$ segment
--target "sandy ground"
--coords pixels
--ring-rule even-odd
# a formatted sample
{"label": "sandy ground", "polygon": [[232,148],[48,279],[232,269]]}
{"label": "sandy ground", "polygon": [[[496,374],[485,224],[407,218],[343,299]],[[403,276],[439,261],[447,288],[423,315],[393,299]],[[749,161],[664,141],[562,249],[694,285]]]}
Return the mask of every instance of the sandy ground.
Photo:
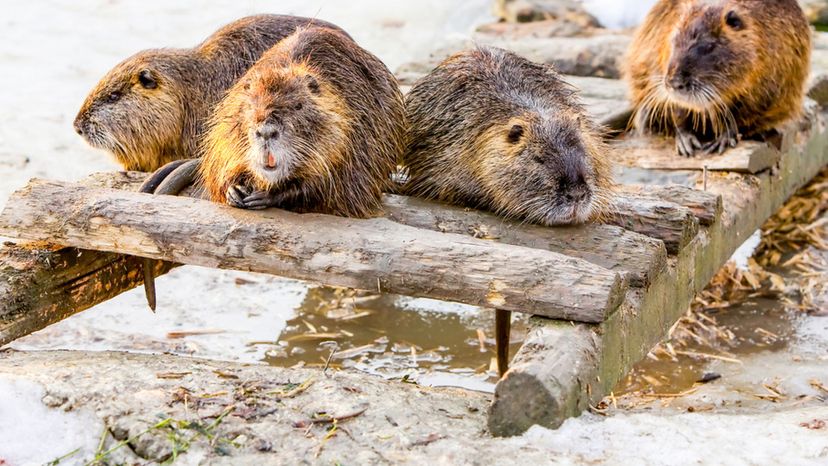
{"label": "sandy ground", "polygon": [[[162,2],[40,0],[10,2],[0,22],[5,40],[0,41],[0,179],[0,208],[11,191],[35,176],[70,180],[117,167],[103,154],[87,147],[72,130],[71,122],[86,93],[103,73],[124,57],[149,46],[191,46],[232,18],[259,12],[295,13],[335,21],[392,67],[418,58],[444,42],[469,35],[475,25],[489,20],[489,0],[380,1],[264,1]],[[828,421],[825,399],[808,381],[818,379],[828,383],[828,324],[824,318],[804,317],[795,321],[790,345],[779,350],[746,355],[739,365],[712,364],[710,368],[725,375],[721,381],[703,387],[682,403],[648,405],[629,412],[611,411],[609,417],[590,414],[568,421],[558,432],[537,428],[517,439],[495,440],[480,436],[480,427],[458,426],[451,438],[425,445],[404,459],[411,464],[670,464],[828,464],[828,437],[817,421]],[[14,344],[19,349],[72,349],[170,352],[244,362],[261,361],[261,352],[246,341],[277,338],[307,292],[306,286],[289,280],[187,267],[158,279],[161,308],[156,316],[148,312],[138,289]],[[89,407],[68,412],[44,406],[49,376],[7,372],[0,381],[0,464],[23,465],[43,463],[81,447],[81,453],[61,464],[78,464],[95,449],[101,428],[99,414]],[[776,404],[753,396],[765,383],[779,377],[791,399]],[[224,333],[183,340],[166,338],[170,330],[227,329]],[[688,414],[689,407],[709,402],[716,409]],[[593,2],[615,15],[614,2]],[[237,279],[256,281],[256,285],[237,286]],[[813,397],[804,406],[796,397]],[[195,463],[196,456],[181,461]]]}

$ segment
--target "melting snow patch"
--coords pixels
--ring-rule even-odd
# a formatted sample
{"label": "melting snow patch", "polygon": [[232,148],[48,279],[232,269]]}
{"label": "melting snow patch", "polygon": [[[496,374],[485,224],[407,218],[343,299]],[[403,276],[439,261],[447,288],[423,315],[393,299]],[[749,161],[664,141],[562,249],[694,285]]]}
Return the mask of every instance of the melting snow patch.
{"label": "melting snow patch", "polygon": [[65,411],[48,407],[41,401],[46,391],[41,385],[26,380],[8,377],[0,377],[0,464],[15,466],[39,465],[47,463],[72,452],[76,452],[59,464],[64,465],[83,464],[83,459],[93,457],[103,425],[92,413],[80,411]]}

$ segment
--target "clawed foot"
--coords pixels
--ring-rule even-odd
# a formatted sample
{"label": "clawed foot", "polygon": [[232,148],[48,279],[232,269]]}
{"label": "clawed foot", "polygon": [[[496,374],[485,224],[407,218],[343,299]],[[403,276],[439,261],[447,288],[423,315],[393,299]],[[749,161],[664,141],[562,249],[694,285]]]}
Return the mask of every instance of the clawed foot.
{"label": "clawed foot", "polygon": [[275,195],[268,191],[254,191],[249,187],[240,185],[236,185],[227,190],[227,198],[228,204],[237,208],[252,210],[262,210],[276,205],[277,200]]}
{"label": "clawed foot", "polygon": [[736,147],[738,143],[738,135],[729,132],[722,135],[718,138],[704,145],[702,149],[706,155],[718,154],[721,155],[727,149]]}
{"label": "clawed foot", "polygon": [[678,154],[685,157],[693,157],[697,151],[702,149],[703,146],[696,136],[692,132],[681,129],[678,129],[676,135],[676,146]]}
{"label": "clawed foot", "polygon": [[722,134],[712,141],[702,144],[699,140],[696,135],[689,131],[683,130],[678,130],[676,136],[676,145],[678,154],[687,157],[692,157],[698,152],[708,155],[718,154],[721,155],[727,149],[736,147],[739,141],[739,136],[737,132],[729,130]]}

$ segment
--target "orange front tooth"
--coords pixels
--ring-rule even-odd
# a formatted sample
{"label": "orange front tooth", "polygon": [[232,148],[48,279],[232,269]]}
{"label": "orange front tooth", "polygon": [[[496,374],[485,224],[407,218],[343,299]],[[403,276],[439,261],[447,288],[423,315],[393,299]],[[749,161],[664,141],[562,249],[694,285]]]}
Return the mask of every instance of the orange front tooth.
{"label": "orange front tooth", "polygon": [[274,168],[276,165],[276,161],[275,157],[272,152],[270,153],[268,153],[268,155],[267,166],[270,168]]}

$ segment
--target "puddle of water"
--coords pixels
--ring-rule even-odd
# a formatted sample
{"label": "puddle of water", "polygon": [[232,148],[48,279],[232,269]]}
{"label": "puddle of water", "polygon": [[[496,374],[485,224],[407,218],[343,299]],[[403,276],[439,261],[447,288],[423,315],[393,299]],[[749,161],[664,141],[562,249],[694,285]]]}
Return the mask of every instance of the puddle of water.
{"label": "puddle of water", "polygon": [[[294,319],[290,320],[277,341],[252,342],[267,347],[264,360],[270,364],[280,366],[301,365],[319,367],[329,366],[353,369],[388,378],[406,378],[425,385],[444,386],[457,386],[489,392],[496,379],[492,362],[495,357],[494,312],[464,305],[440,303],[431,300],[371,295],[345,290],[320,287],[309,290]],[[514,316],[511,351],[517,351],[526,332],[526,316]]]}

